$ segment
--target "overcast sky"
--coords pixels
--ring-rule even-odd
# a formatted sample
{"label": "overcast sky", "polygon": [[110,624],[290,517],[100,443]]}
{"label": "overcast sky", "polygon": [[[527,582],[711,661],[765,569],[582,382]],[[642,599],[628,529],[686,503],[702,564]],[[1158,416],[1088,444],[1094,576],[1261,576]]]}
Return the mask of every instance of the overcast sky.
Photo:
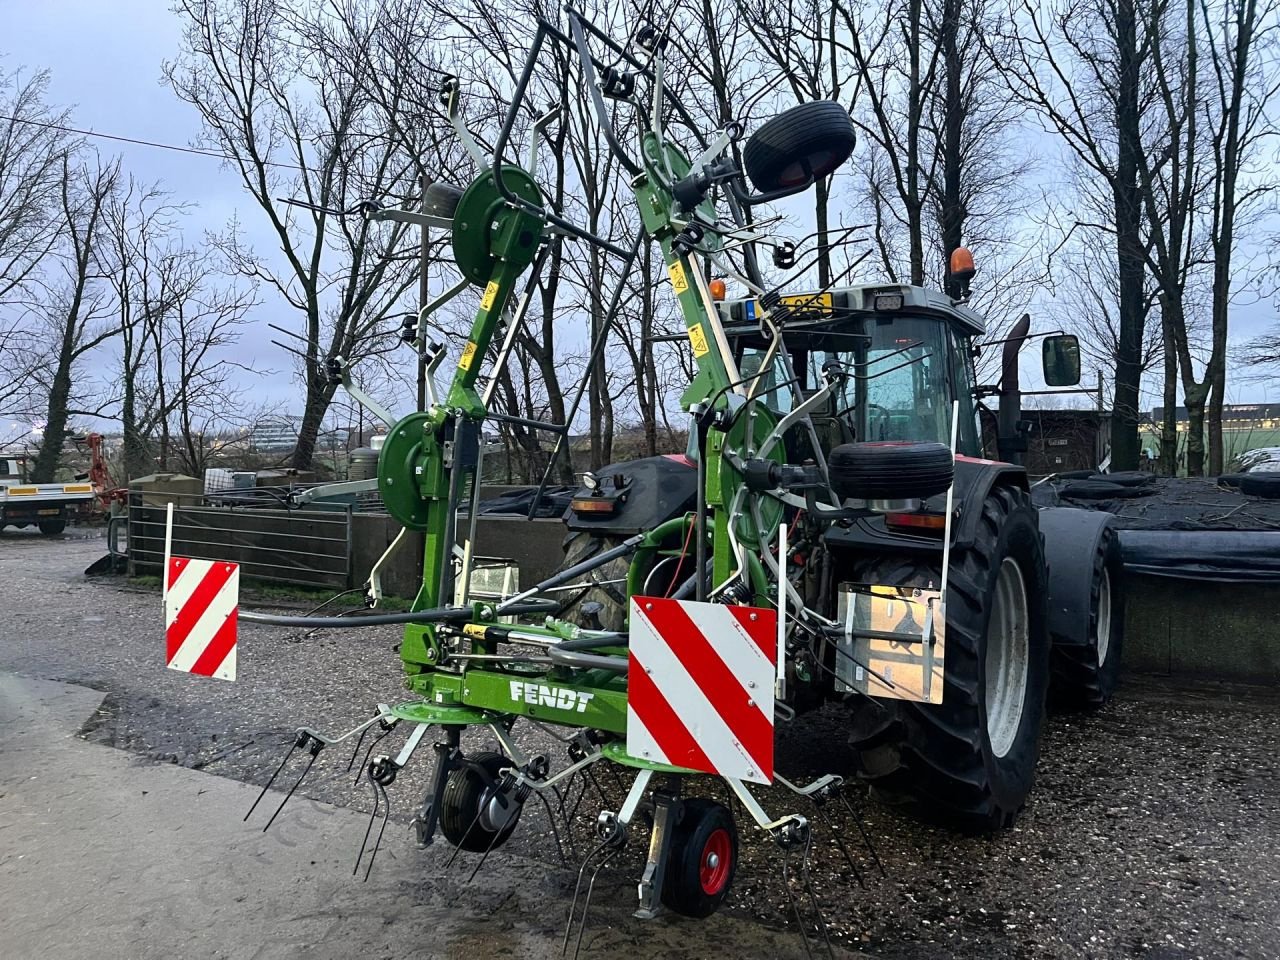
{"label": "overcast sky", "polygon": [[[160,79],[161,62],[176,55],[181,25],[164,0],[0,0],[0,48],[5,68],[50,69],[52,76],[49,98],[53,104],[71,107],[75,126],[100,132],[181,145],[192,143],[200,132],[194,110],[177,100]],[[125,168],[142,181],[160,181],[176,200],[194,205],[185,229],[190,242],[198,242],[203,230],[220,230],[236,212],[247,236],[263,254],[276,249],[258,208],[242,189],[237,176],[215,159],[104,140],[94,141],[103,154],[122,154]],[[290,323],[289,309],[263,292],[264,303],[254,311],[254,325],[242,343],[258,365],[280,373],[253,383],[255,398],[280,402],[280,412],[300,412],[300,389],[289,381],[290,358],[271,344],[267,321]],[[1237,310],[1233,318],[1234,341],[1248,338],[1271,322],[1276,313],[1269,300]],[[1280,400],[1280,391],[1269,391],[1266,382],[1244,383],[1238,378],[1232,383],[1230,400],[1241,402]],[[1143,408],[1149,409],[1160,400],[1151,393],[1156,377],[1147,377]],[[1038,366],[1038,350],[1027,350],[1027,376]],[[992,318],[992,327],[1002,326],[1003,318]]]}

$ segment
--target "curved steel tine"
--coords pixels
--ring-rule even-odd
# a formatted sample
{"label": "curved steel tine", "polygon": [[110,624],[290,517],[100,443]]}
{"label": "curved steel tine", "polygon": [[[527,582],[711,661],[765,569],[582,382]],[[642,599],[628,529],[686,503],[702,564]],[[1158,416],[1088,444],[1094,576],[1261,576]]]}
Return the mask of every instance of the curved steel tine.
{"label": "curved steel tine", "polygon": [[814,918],[822,935],[829,960],[835,960],[833,948],[829,938],[829,932],[813,887],[810,871],[810,864],[812,845],[812,830],[808,830],[801,865],[801,874],[804,887],[814,913]]}
{"label": "curved steel tine", "polygon": [[[553,834],[561,864],[567,864],[567,860],[564,847],[560,837],[559,831],[556,825],[556,817],[552,810],[550,803],[541,791],[534,791],[543,804],[548,816],[548,822]],[[553,786],[552,791],[556,790]]]}
{"label": "curved steel tine", "polygon": [[353,750],[351,757],[347,765],[346,770],[348,773],[352,769],[360,749],[363,744],[370,727],[367,727],[362,730]]}
{"label": "curved steel tine", "polygon": [[399,721],[395,721],[372,741],[366,751],[352,786],[359,784],[360,778],[367,768],[372,753],[379,743],[394,730]]}
{"label": "curved steel tine", "polygon": [[305,742],[304,735],[297,736],[279,765],[262,789],[241,822],[247,822],[259,803],[269,790],[299,745]]}
{"label": "curved steel tine", "polygon": [[390,806],[389,797],[384,786],[376,780],[374,782],[377,793],[381,795],[383,810],[383,819],[368,863],[363,881],[367,883],[390,816]]}
{"label": "curved steel tine", "polygon": [[588,866],[593,858],[605,849],[609,845],[609,840],[603,840],[589,851],[585,857],[579,869],[573,897],[571,901],[569,913],[566,923],[565,934],[562,943],[562,957],[566,954],[571,933],[578,899],[580,895],[583,877]]}
{"label": "curved steel tine", "polygon": [[830,830],[833,838],[857,882],[862,889],[866,889],[866,884],[860,871],[854,862],[833,819],[825,809],[825,804],[814,797],[814,805],[819,815]]}
{"label": "curved steel tine", "polygon": [[837,794],[857,826],[868,850],[882,877],[887,879],[887,873],[879,857],[873,842],[861,818],[853,808],[846,796],[841,792]]}
{"label": "curved steel tine", "polygon": [[619,843],[604,857],[600,860],[592,874],[587,888],[583,911],[579,925],[578,935],[576,939],[573,960],[578,960],[587,921],[591,901],[597,876],[604,867],[621,852],[623,844]]}
{"label": "curved steel tine", "polygon": [[264,834],[267,831],[276,818],[282,811],[289,800],[312,768],[323,744],[321,741],[315,740],[313,744],[307,765],[287,793],[263,829]]}
{"label": "curved steel tine", "polygon": [[584,776],[582,780],[582,785],[577,798],[572,807],[566,819],[566,824],[571,825],[579,809],[588,788],[588,779]]}
{"label": "curved steel tine", "polygon": [[[486,861],[490,853],[494,848],[499,838],[502,834],[501,829],[493,834],[489,843],[483,853],[465,882],[467,885],[473,880]],[[511,802],[516,802],[513,798]]]}
{"label": "curved steel tine", "polygon": [[370,815],[370,819],[354,866],[352,876],[356,876],[372,829],[373,823],[378,813],[380,800],[378,786],[377,782],[371,778],[370,781],[373,792],[374,800],[374,805]]}
{"label": "curved steel tine", "polygon": [[813,954],[809,943],[809,939],[802,920],[797,902],[791,888],[789,869],[789,863],[792,851],[786,850],[783,854],[782,872],[783,876],[783,886],[804,946],[806,957],[812,960]]}

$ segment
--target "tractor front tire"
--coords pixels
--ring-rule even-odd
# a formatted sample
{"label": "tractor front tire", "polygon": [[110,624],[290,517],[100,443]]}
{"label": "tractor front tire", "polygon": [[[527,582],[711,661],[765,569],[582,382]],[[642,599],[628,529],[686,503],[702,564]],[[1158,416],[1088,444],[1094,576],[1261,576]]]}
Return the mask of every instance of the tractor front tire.
{"label": "tractor front tire", "polygon": [[[1011,826],[1021,812],[1033,784],[1043,724],[1050,668],[1050,643],[1045,602],[1047,580],[1042,539],[1028,492],[1015,487],[997,487],[986,496],[973,545],[952,552],[947,604],[944,694],[940,705],[864,697],[854,705],[850,740],[857,754],[857,772],[877,798],[927,820],[969,833],[985,833]],[[942,577],[939,561],[891,558],[869,562],[855,578],[869,584],[938,588]]]}

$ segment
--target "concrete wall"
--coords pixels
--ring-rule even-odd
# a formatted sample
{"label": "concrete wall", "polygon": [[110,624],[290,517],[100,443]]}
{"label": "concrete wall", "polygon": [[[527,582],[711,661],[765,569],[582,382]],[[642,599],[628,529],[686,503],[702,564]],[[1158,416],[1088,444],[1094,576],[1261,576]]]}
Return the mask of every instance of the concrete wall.
{"label": "concrete wall", "polygon": [[[477,522],[475,556],[505,559],[519,564],[521,588],[530,586],[550,576],[560,564],[565,528],[559,519],[527,519],[515,516],[481,516]],[[353,579],[358,584],[366,579],[372,567],[400,531],[399,524],[388,516],[377,514],[354,514],[352,524],[352,555]],[[382,567],[381,580],[385,595],[409,599],[416,595],[420,583],[423,549],[422,534],[408,532],[393,557]],[[467,529],[465,517],[459,524],[458,536],[465,536]]]}
{"label": "concrete wall", "polygon": [[1124,662],[1125,670],[1173,676],[1243,680],[1249,682],[1280,683],[1280,584],[1234,584],[1129,575],[1127,579],[1127,599]]}

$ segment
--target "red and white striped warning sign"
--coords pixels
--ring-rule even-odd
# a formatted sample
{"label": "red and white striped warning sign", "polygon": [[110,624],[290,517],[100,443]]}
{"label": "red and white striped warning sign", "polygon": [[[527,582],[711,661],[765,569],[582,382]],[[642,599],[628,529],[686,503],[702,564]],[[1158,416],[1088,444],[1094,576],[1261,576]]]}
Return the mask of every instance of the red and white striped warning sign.
{"label": "red and white striped warning sign", "polygon": [[759,783],[772,784],[774,744],[774,691],[777,617],[773,610],[649,597],[634,597],[631,602],[628,689],[627,752],[634,757]]}
{"label": "red and white striped warning sign", "polygon": [[177,557],[172,557],[169,562],[165,597],[167,664],[171,669],[229,680],[236,678],[236,643],[239,566],[234,563]]}

